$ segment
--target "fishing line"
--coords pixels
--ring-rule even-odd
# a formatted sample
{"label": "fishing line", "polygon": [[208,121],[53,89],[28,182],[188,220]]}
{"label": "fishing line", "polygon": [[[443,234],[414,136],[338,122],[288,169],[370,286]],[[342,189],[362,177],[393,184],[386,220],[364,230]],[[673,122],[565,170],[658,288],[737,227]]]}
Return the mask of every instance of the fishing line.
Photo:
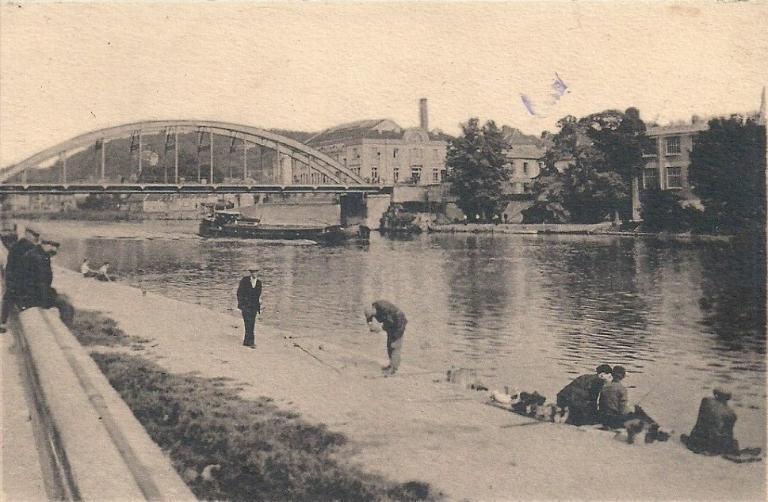
{"label": "fishing line", "polygon": [[318,361],[322,364],[327,366],[331,368],[338,373],[341,374],[341,370],[340,370],[334,366],[324,361],[317,356],[306,349],[297,343],[293,341],[293,346],[298,348],[312,357]]}

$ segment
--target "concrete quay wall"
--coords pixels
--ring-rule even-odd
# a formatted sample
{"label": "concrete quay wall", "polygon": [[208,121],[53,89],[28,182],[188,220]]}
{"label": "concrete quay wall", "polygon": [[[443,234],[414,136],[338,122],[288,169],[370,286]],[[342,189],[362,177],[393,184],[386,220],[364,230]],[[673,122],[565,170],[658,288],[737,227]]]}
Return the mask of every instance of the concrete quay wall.
{"label": "concrete quay wall", "polygon": [[83,500],[195,500],[194,496],[175,471],[162,451],[149,437],[141,425],[74,336],[59,319],[57,310],[32,308],[20,313],[14,328],[25,349],[26,362],[35,380],[33,387],[39,407],[48,417],[42,421],[53,428],[47,436],[55,438],[60,444],[63,455],[60,459],[73,496]]}
{"label": "concrete quay wall", "polygon": [[610,221],[605,223],[589,224],[504,224],[480,223],[452,224],[438,225],[430,224],[429,229],[430,232],[458,233],[488,233],[511,234],[535,234],[546,233],[569,234],[600,234],[607,233],[614,227]]}

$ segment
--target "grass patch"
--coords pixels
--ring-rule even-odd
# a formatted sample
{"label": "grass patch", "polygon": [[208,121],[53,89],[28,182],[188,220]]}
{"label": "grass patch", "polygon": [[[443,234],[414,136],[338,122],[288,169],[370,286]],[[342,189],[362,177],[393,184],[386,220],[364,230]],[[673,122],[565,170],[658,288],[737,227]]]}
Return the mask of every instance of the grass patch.
{"label": "grass patch", "polygon": [[330,431],[323,425],[308,424],[295,413],[281,411],[267,398],[245,400],[223,379],[207,379],[195,376],[169,374],[156,364],[138,356],[112,353],[93,353],[93,358],[155,442],[168,453],[175,467],[198,498],[206,500],[252,501],[257,500],[309,500],[314,501],[337,500],[440,500],[442,495],[434,492],[428,484],[414,481],[400,484],[366,472],[343,459],[343,447],[347,441],[344,435]]}
{"label": "grass patch", "polygon": [[98,345],[112,347],[116,347],[120,346],[129,347],[139,350],[143,348],[142,345],[149,342],[149,340],[129,335],[119,328],[116,322],[100,313],[95,311],[81,311],[79,310],[75,312],[73,320],[66,322],[68,327],[83,346],[91,346]]}

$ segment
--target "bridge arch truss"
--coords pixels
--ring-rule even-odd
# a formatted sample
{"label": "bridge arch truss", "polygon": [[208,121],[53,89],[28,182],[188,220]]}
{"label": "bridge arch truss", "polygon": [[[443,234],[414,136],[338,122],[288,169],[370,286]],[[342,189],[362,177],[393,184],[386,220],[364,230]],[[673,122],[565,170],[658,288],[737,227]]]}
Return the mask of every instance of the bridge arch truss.
{"label": "bridge arch truss", "polygon": [[[276,167],[281,179],[272,181],[288,186],[297,183],[353,186],[366,184],[364,180],[357,174],[337,161],[317,150],[292,139],[254,127],[226,122],[186,120],[167,120],[136,122],[102,129],[83,134],[46,149],[20,162],[0,169],[0,184],[5,184],[18,175],[25,181],[26,172],[51,162],[61,160],[62,168],[58,179],[51,182],[67,183],[67,160],[68,155],[101,144],[101,181],[105,181],[104,168],[104,153],[109,141],[120,139],[131,138],[131,150],[133,151],[134,140],[138,139],[138,163],[141,170],[141,146],[142,136],[166,134],[166,149],[170,140],[176,156],[174,183],[179,184],[178,156],[179,134],[197,133],[202,140],[203,134],[208,136],[210,152],[210,175],[207,179],[212,182],[214,169],[213,146],[214,136],[223,136],[231,138],[231,151],[239,142],[243,157],[243,182],[248,177],[247,150],[254,145],[275,151]],[[303,173],[312,173],[310,179],[294,179],[294,166]]]}

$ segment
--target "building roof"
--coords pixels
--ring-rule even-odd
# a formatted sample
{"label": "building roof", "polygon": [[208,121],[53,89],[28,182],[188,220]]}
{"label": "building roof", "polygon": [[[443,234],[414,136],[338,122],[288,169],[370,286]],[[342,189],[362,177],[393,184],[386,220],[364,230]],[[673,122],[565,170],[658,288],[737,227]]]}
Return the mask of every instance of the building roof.
{"label": "building roof", "polygon": [[526,144],[519,145],[513,145],[510,149],[506,151],[506,157],[512,159],[539,159],[544,157],[546,153],[546,148],[534,145]]}
{"label": "building roof", "polygon": [[647,128],[646,133],[647,136],[657,136],[674,134],[695,133],[703,131],[708,129],[708,123],[704,121],[690,123],[662,126],[656,126]]}
{"label": "building roof", "polygon": [[[334,141],[342,141],[354,139],[402,139],[408,129],[404,129],[390,119],[369,119],[343,124],[329,128],[308,139],[305,144],[312,145]],[[440,131],[436,131],[427,133],[430,140],[446,140],[446,135]]]}
{"label": "building roof", "polygon": [[314,144],[331,140],[337,140],[372,137],[375,138],[398,138],[402,136],[403,129],[393,121],[389,119],[367,119],[338,125],[327,129],[308,139],[307,144]]}
{"label": "building roof", "polygon": [[546,146],[547,140],[542,139],[534,135],[527,135],[518,129],[516,128],[504,125],[501,131],[506,140],[512,145],[525,145]]}

